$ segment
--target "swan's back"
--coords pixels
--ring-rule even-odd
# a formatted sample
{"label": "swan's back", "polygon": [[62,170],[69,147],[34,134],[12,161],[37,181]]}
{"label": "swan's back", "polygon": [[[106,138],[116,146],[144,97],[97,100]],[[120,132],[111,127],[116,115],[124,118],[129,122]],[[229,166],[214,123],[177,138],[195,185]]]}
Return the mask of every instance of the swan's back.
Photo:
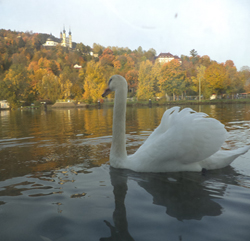
{"label": "swan's back", "polygon": [[[203,113],[198,113],[188,108],[184,109],[179,112],[180,107],[173,107],[165,112],[163,116],[160,124],[148,138],[142,146],[138,149],[136,153],[129,158],[128,165],[132,165],[136,171],[142,171],[141,168],[145,171],[156,169],[155,171],[164,171],[165,168],[168,171],[180,171],[182,165],[184,170],[189,165],[191,169],[200,169],[201,167],[196,165],[198,162],[207,158],[219,150],[226,139],[227,135],[224,125],[215,119],[211,118],[206,118],[207,115]],[[133,163],[131,162],[137,162],[137,164]]]}

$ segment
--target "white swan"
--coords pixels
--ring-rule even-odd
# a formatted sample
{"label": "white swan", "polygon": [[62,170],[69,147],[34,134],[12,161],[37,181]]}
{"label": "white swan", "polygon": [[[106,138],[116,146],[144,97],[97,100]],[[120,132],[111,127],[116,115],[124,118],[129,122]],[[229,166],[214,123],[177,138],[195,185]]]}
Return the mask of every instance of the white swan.
{"label": "white swan", "polygon": [[115,91],[115,95],[113,121],[113,130],[112,143],[110,155],[110,165],[116,168],[123,168],[132,170],[138,172],[166,172],[189,171],[200,171],[204,168],[208,170],[222,168],[228,165],[239,156],[247,152],[250,148],[249,146],[229,151],[219,150],[226,139],[227,135],[224,125],[215,119],[211,118],[205,118],[207,115],[203,113],[198,113],[189,108],[184,109],[179,112],[180,107],[174,107],[166,111],[163,116],[160,124],[148,138],[142,146],[132,155],[127,156],[126,147],[125,126],[127,89],[128,89],[126,79],[119,75],[114,75],[109,79],[108,87],[105,91],[102,96],[108,95],[111,91]]}

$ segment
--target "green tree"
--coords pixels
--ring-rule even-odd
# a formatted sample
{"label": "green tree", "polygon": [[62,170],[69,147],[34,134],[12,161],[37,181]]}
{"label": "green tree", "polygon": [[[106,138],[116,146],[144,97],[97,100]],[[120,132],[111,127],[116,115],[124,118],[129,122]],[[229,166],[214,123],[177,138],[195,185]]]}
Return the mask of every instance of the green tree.
{"label": "green tree", "polygon": [[58,66],[59,66],[53,59],[48,65],[49,69],[53,72],[54,75],[59,76],[60,72],[60,70]]}
{"label": "green tree", "polygon": [[28,75],[28,73],[26,69],[19,65],[14,65],[16,66],[13,66],[7,71],[3,81],[0,82],[1,95],[5,100],[6,98],[13,108],[20,106],[22,101],[28,101],[32,100],[32,95],[30,95],[30,83],[31,81]]}
{"label": "green tree", "polygon": [[193,48],[190,52],[190,54],[192,57],[191,58],[191,62],[192,60],[193,64],[197,64],[197,63],[199,59],[199,57],[197,51],[194,49]]}
{"label": "green tree", "polygon": [[105,48],[105,47],[99,44],[94,43],[93,46],[93,51],[94,53],[99,55],[100,56],[103,52]]}
{"label": "green tree", "polygon": [[[87,45],[82,44],[84,43],[78,43],[80,44],[76,44],[76,50],[80,52],[82,54],[89,54],[91,51],[91,47]],[[99,51],[98,49],[97,53]]]}
{"label": "green tree", "polygon": [[146,52],[144,53],[146,54],[144,54],[147,59],[153,61],[155,58],[156,54],[156,50],[152,48],[150,49]]}
{"label": "green tree", "polygon": [[193,48],[190,52],[190,54],[193,58],[197,56],[198,54],[196,50],[194,49]]}
{"label": "green tree", "polygon": [[39,81],[37,85],[38,90],[40,98],[44,99],[48,99],[54,102],[58,99],[62,98],[63,96],[63,94],[61,90],[61,85],[59,77],[55,76],[52,72],[49,72],[41,78],[43,79]]}

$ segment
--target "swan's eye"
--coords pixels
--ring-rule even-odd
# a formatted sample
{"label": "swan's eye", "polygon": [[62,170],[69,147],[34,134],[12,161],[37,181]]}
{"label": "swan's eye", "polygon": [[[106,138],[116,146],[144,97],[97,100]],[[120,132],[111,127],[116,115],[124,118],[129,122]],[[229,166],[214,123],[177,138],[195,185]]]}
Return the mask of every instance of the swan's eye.
{"label": "swan's eye", "polygon": [[111,78],[108,83],[109,86],[112,80],[112,78]]}

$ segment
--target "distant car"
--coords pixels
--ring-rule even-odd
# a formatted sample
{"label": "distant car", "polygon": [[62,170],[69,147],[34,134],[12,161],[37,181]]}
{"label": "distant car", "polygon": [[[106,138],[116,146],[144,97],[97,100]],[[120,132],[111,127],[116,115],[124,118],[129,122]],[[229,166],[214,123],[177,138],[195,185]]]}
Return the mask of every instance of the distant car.
{"label": "distant car", "polygon": [[216,94],[212,94],[210,97],[210,100],[213,100],[217,98]]}

